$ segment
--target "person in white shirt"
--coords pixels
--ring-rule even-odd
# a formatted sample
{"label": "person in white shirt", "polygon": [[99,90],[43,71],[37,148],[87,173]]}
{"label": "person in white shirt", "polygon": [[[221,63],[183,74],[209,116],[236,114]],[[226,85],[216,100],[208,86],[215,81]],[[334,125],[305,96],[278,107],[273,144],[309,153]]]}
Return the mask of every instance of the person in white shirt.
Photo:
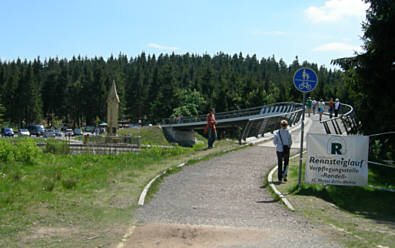
{"label": "person in white shirt", "polygon": [[[292,138],[287,128],[288,124],[287,120],[282,120],[280,123],[281,128],[275,133],[274,137],[273,142],[276,146],[276,152],[278,160],[278,181],[281,182],[282,180],[287,181],[287,174],[289,162],[290,148],[292,144]],[[284,166],[283,164],[284,161]]]}
{"label": "person in white shirt", "polygon": [[338,117],[338,115],[340,107],[340,103],[338,98],[336,98],[334,106],[335,117]]}
{"label": "person in white shirt", "polygon": [[315,99],[312,101],[312,105],[313,115],[317,114],[316,113],[317,107],[317,101]]}

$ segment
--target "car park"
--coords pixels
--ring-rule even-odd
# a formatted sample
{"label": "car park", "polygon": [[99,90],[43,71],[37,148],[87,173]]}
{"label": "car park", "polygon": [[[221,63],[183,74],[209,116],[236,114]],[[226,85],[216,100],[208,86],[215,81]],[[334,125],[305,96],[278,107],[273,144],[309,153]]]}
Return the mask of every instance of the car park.
{"label": "car park", "polygon": [[19,129],[18,131],[18,135],[21,136],[30,136],[30,133],[28,129]]}
{"label": "car park", "polygon": [[55,133],[50,129],[49,129],[45,130],[45,131],[43,135],[43,137],[47,138],[50,137],[55,137]]}
{"label": "car park", "polygon": [[83,128],[84,132],[94,134],[96,130],[96,127],[94,126],[86,126]]}
{"label": "car park", "polygon": [[135,124],[130,124],[126,127],[131,128],[139,128],[139,126]]}
{"label": "car park", "polygon": [[11,128],[2,128],[1,133],[2,136],[5,137],[13,137],[14,135],[13,129]]}
{"label": "car park", "polygon": [[56,129],[52,132],[54,132],[55,136],[61,137],[62,135],[61,131],[57,129]]}
{"label": "car park", "polygon": [[76,136],[83,135],[83,133],[81,129],[77,128],[76,127],[73,131],[75,137]]}
{"label": "car park", "polygon": [[73,130],[71,129],[66,129],[64,135],[67,137],[73,136]]}
{"label": "car park", "polygon": [[27,130],[28,129],[30,133],[30,135],[34,135],[38,137],[43,135],[44,133],[44,129],[42,125],[30,125],[32,126],[28,126]]}

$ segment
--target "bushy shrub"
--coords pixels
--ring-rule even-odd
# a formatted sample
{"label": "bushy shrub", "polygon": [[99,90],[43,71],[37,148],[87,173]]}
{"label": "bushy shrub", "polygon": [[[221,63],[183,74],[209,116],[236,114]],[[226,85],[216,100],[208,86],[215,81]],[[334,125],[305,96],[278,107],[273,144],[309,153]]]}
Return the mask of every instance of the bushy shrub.
{"label": "bushy shrub", "polygon": [[15,160],[28,163],[33,163],[34,161],[39,155],[42,151],[33,140],[29,139],[24,139],[23,141],[16,143],[17,153],[17,159]]}
{"label": "bushy shrub", "polygon": [[37,144],[30,139],[27,138],[17,142],[15,144],[12,142],[8,140],[0,140],[0,161],[7,162],[14,161],[18,161],[28,163],[32,163],[38,157],[41,152],[41,150],[37,145]]}
{"label": "bushy shrub", "polygon": [[13,161],[15,160],[16,152],[16,147],[7,140],[2,139],[1,141],[0,139],[0,161],[6,162]]}
{"label": "bushy shrub", "polygon": [[156,157],[161,156],[165,154],[164,148],[162,148],[158,146],[153,146],[147,149],[143,150],[142,151],[143,154],[147,154],[147,155]]}
{"label": "bushy shrub", "polygon": [[58,154],[68,154],[70,153],[70,149],[69,146],[66,141],[62,141],[53,139],[47,139],[46,145],[45,148],[45,152],[49,153]]}

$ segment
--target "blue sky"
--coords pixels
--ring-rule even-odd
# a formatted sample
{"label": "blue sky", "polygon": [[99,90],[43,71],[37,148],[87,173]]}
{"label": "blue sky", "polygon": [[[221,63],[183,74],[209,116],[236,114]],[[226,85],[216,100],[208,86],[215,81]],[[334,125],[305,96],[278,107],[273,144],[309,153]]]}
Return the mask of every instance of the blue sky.
{"label": "blue sky", "polygon": [[329,67],[331,59],[353,55],[355,51],[361,51],[362,42],[360,38],[363,33],[360,25],[365,19],[365,11],[367,7],[362,0],[226,0],[183,0],[142,1],[128,0],[33,0],[2,0],[0,11],[2,26],[0,40],[0,60],[13,60],[18,58],[31,60],[39,56],[43,58],[53,57],[70,58],[75,54],[89,57],[100,56],[107,58],[112,54],[116,55],[120,53],[135,57],[144,51],[149,54],[171,53],[182,54],[186,53],[214,55],[219,52],[230,54],[242,52],[244,56],[256,54],[258,58],[274,56],[278,59],[283,58],[288,65],[298,56],[300,62],[305,60]]}

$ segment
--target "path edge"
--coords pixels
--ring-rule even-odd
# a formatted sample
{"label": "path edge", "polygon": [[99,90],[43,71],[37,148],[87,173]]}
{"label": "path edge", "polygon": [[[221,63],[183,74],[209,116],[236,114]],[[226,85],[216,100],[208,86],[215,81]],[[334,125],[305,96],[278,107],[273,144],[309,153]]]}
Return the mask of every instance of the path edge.
{"label": "path edge", "polygon": [[[268,183],[276,195],[278,195],[283,202],[291,211],[295,211],[295,209],[291,203],[288,200],[276,187],[272,180],[272,177],[275,171],[277,171],[278,167],[279,166],[275,165],[270,172],[267,179],[268,181]],[[312,120],[310,119],[306,119],[307,125],[307,130],[310,129],[310,128],[312,124]],[[291,157],[289,158],[291,159],[295,158],[299,156],[300,156],[300,150],[299,152]],[[300,125],[297,127],[290,131],[293,132],[294,132],[301,128],[301,125]],[[305,136],[307,133],[308,132],[305,132]]]}
{"label": "path edge", "polygon": [[[160,177],[164,175],[168,172],[169,169],[166,169],[154,177],[144,188],[140,195],[138,203],[138,206],[142,206],[144,205],[146,196],[152,184]],[[241,145],[241,147],[250,145],[251,144],[256,145],[254,144],[260,143],[271,140],[275,136],[271,136],[269,137],[261,138],[260,140],[251,142]],[[277,194],[288,202],[292,208],[289,208],[294,211],[293,207],[292,206],[286,198],[277,189],[273,184],[270,184],[272,188],[276,193]],[[297,130],[301,128],[301,124],[300,124],[290,130],[291,132],[295,132]],[[188,162],[185,162],[175,166],[180,168],[185,166]],[[276,166],[269,174],[270,178],[270,183],[271,181],[271,176],[277,168]],[[224,152],[228,152],[234,149],[229,149],[224,151]],[[308,123],[307,118],[305,121]],[[268,180],[269,182],[269,178],[268,176]]]}
{"label": "path edge", "polygon": [[[277,165],[273,167],[268,175],[268,183],[276,195],[280,196],[279,197],[288,208],[289,210],[294,211],[295,211],[295,209],[291,203],[288,200],[276,187],[272,180],[273,175],[276,170],[277,172],[278,167]],[[291,159],[295,158],[299,156],[299,152],[298,154],[296,154],[289,158]]]}

